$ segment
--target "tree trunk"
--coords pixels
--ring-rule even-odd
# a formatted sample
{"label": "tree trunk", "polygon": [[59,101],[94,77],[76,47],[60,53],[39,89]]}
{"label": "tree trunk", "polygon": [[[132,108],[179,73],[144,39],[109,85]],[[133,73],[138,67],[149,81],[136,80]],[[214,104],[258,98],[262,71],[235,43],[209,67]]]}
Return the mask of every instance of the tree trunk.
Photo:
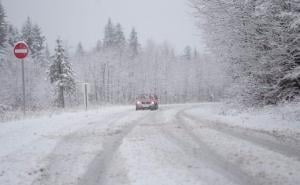
{"label": "tree trunk", "polygon": [[61,105],[58,105],[62,108],[65,108],[64,91],[63,87],[60,87],[59,97],[60,101],[59,104]]}

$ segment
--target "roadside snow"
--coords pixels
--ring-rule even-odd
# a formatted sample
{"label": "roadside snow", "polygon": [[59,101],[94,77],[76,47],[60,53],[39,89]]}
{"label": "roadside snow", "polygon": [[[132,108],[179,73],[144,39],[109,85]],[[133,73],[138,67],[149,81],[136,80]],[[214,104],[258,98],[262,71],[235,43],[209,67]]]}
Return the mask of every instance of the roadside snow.
{"label": "roadside snow", "polygon": [[234,126],[246,128],[280,135],[289,136],[298,140],[300,140],[300,104],[288,104],[275,107],[271,106],[260,109],[256,109],[245,111],[238,110],[231,107],[225,104],[217,103],[202,103],[197,108],[191,109],[185,112],[202,120],[213,121],[217,123],[222,123],[226,124],[230,126]]}
{"label": "roadside snow", "polygon": [[[74,178],[78,173],[82,173],[86,170],[86,166],[81,166],[88,163],[88,161],[92,159],[102,147],[101,142],[90,139],[86,143],[84,135],[78,136],[79,144],[66,141],[66,145],[60,150],[56,146],[67,136],[78,130],[85,128],[93,128],[90,126],[96,123],[98,129],[102,127],[105,132],[109,123],[116,118],[127,115],[131,108],[124,106],[121,107],[108,107],[101,109],[84,112],[65,113],[60,115],[46,116],[39,118],[20,121],[10,122],[0,124],[0,185],[21,185],[32,184],[37,178],[47,174],[48,172],[45,166],[49,165],[46,159],[63,157],[63,153],[70,156],[67,157],[69,161],[65,161],[67,164],[73,163],[75,168],[77,169],[71,168],[67,170],[73,170]],[[80,154],[73,151],[77,149],[85,156],[79,156]],[[54,155],[49,156],[54,150]],[[75,160],[81,157],[80,161]],[[63,166],[64,161],[59,165]],[[57,169],[63,171],[67,169],[64,169]]]}

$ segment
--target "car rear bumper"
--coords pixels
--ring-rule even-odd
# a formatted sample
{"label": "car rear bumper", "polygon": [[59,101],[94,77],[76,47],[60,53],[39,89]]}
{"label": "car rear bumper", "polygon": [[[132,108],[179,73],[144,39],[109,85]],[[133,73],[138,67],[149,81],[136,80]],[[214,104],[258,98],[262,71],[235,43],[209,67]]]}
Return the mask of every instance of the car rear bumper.
{"label": "car rear bumper", "polygon": [[154,104],[137,104],[136,107],[136,109],[144,109],[142,110],[147,109],[155,109],[156,107],[156,105]]}

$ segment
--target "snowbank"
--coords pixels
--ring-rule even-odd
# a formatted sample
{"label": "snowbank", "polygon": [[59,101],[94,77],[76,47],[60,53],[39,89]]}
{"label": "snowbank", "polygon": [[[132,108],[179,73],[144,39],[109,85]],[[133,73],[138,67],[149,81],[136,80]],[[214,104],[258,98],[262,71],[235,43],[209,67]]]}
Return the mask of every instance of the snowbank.
{"label": "snowbank", "polygon": [[300,103],[288,104],[283,104],[279,106],[270,106],[259,109],[243,110],[239,110],[226,104],[216,103],[214,104],[201,104],[198,108],[186,111],[187,113],[196,117],[200,119],[222,123],[232,126],[236,126],[261,131],[263,131],[286,136],[290,136],[294,138],[300,139]]}

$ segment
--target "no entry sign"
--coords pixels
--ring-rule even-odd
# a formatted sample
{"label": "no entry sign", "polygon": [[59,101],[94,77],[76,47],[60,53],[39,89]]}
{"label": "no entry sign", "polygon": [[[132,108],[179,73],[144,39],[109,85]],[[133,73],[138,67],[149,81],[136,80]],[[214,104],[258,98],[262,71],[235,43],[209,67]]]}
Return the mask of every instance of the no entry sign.
{"label": "no entry sign", "polygon": [[25,116],[26,110],[25,89],[25,78],[24,63],[24,59],[28,54],[29,51],[28,46],[24,41],[20,41],[15,44],[14,51],[14,55],[19,59],[23,59],[21,60],[22,68],[22,82],[23,98],[23,112]]}
{"label": "no entry sign", "polygon": [[19,42],[18,42],[15,44],[14,51],[15,56],[19,59],[24,59],[28,54],[28,46],[25,42],[21,41]]}

